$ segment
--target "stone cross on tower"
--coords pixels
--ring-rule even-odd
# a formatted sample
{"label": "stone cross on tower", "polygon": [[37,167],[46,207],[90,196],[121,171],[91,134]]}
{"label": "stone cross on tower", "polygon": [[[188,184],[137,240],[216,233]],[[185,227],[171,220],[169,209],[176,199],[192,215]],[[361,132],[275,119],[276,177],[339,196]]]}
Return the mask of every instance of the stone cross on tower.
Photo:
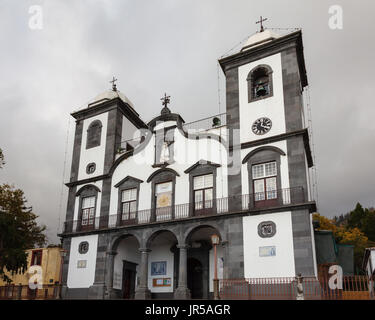
{"label": "stone cross on tower", "polygon": [[114,76],[113,79],[110,81],[108,82],[112,83],[112,89],[113,91],[117,91],[117,88],[115,83],[117,80]]}
{"label": "stone cross on tower", "polygon": [[263,19],[261,15],[260,17],[260,20],[256,22],[256,24],[260,23],[260,32],[263,32],[264,31],[263,22],[269,20],[266,18]]}

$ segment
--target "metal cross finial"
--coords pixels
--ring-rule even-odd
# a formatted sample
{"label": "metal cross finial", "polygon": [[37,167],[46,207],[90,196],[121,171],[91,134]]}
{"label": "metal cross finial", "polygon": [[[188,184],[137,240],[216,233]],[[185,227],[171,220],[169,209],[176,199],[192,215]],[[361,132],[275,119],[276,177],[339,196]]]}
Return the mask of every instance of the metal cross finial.
{"label": "metal cross finial", "polygon": [[118,80],[114,77],[113,78],[111,81],[108,82],[112,83],[112,89],[113,91],[117,91],[116,84],[114,83]]}
{"label": "metal cross finial", "polygon": [[260,20],[256,22],[256,24],[260,23],[260,32],[263,32],[264,31],[263,22],[269,20],[266,18],[263,19],[261,15],[260,17]]}
{"label": "metal cross finial", "polygon": [[165,92],[164,98],[163,96],[161,99],[163,101],[162,104],[164,107],[167,107],[167,104],[170,103],[170,96],[167,96]]}

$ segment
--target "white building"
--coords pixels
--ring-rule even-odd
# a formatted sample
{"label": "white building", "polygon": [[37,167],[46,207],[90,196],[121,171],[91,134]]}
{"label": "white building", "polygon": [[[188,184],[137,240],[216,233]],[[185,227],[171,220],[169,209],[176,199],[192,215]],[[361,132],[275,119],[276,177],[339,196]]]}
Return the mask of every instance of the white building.
{"label": "white building", "polygon": [[266,30],[250,37],[241,51],[219,61],[226,78],[226,113],[186,125],[179,114],[172,113],[168,106],[169,98],[165,96],[161,113],[147,124],[142,121],[135,107],[115,86],[97,97],[87,107],[71,114],[76,120],[76,126],[71,173],[65,228],[62,234],[64,248],[69,252],[64,261],[63,293],[66,298],[210,298],[213,292],[214,258],[210,237],[216,233],[220,238],[218,249],[218,277],[226,279],[263,277],[292,277],[300,273],[305,276],[316,275],[316,268],[311,213],[317,209],[310,195],[309,170],[313,165],[303,108],[302,93],[307,84],[303,52],[302,35],[300,31],[281,36]]}

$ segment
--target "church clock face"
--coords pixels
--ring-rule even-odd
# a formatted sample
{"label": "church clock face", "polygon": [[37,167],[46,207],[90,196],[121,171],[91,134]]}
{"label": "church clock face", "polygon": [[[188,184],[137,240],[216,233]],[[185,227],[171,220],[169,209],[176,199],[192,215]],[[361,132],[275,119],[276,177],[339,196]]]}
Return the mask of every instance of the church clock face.
{"label": "church clock face", "polygon": [[263,117],[258,119],[253,123],[252,128],[253,133],[258,135],[262,135],[270,131],[270,130],[272,126],[272,122],[269,118],[265,117]]}

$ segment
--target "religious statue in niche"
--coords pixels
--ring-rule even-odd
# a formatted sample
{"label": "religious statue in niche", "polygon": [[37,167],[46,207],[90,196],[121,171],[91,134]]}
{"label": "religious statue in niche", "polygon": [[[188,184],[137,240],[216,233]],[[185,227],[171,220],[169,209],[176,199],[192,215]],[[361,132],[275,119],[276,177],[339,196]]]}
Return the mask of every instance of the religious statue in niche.
{"label": "religious statue in niche", "polygon": [[161,132],[156,134],[155,157],[155,164],[160,166],[161,165],[167,165],[173,163],[173,157],[174,153],[173,146],[174,143],[173,134],[174,133],[172,129],[168,130],[164,130]]}
{"label": "religious statue in niche", "polygon": [[164,141],[164,144],[163,142],[161,153],[159,162],[161,163],[165,163],[169,161],[170,160],[169,151],[169,146],[168,142]]}

